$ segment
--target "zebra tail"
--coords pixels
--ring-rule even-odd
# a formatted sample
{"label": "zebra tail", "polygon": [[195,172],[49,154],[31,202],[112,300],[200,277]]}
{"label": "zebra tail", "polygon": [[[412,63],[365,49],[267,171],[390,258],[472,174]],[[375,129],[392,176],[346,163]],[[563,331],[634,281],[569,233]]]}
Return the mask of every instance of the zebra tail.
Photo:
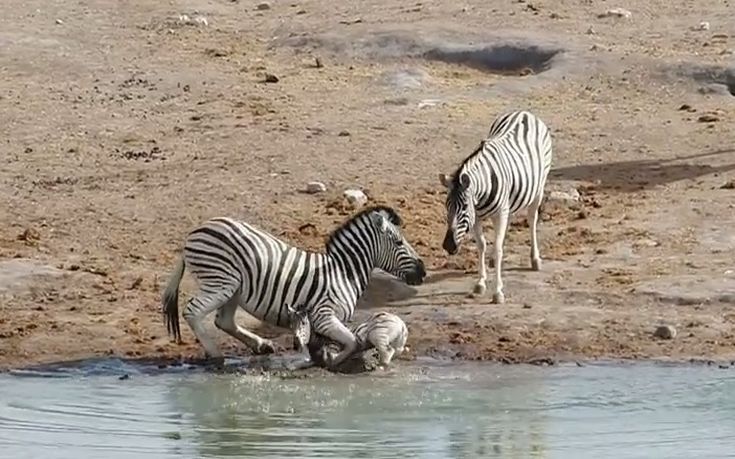
{"label": "zebra tail", "polygon": [[162,312],[164,316],[164,322],[166,326],[168,334],[173,336],[176,339],[177,343],[181,343],[181,336],[178,307],[179,286],[185,270],[185,264],[183,256],[179,258],[174,270],[171,274],[169,281],[163,293],[162,300]]}

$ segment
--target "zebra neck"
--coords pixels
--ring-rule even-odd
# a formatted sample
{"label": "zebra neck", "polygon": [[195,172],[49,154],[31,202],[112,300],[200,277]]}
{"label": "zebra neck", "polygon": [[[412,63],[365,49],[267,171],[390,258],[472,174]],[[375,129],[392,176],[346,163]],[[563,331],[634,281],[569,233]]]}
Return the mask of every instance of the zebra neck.
{"label": "zebra neck", "polygon": [[341,277],[341,282],[337,283],[340,290],[349,289],[354,296],[355,302],[362,294],[366,289],[370,279],[372,272],[375,267],[375,255],[371,249],[371,244],[338,235],[331,240],[327,247],[326,253],[334,273],[337,277]]}

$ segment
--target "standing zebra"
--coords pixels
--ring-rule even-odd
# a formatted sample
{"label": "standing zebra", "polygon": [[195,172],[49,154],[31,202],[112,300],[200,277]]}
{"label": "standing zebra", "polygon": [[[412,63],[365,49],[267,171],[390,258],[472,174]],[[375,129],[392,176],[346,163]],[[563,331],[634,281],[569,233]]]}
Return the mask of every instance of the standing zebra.
{"label": "standing zebra", "polygon": [[426,274],[423,262],[400,232],[401,218],[391,207],[375,206],[359,212],[332,233],[327,241],[325,253],[314,253],[293,247],[273,236],[246,223],[223,217],[213,218],[189,233],[180,257],[162,297],[164,319],[169,333],[181,340],[178,312],[178,288],[187,265],[201,284],[198,293],[190,299],[182,314],[210,358],[222,360],[222,354],[206,334],[201,320],[216,309],[215,325],[258,353],[269,353],[275,350],[273,343],[237,325],[234,318],[238,306],[264,322],[284,328],[290,326],[290,305],[307,308],[314,332],[329,338],[342,345],[341,353],[329,356],[328,365],[336,366],[354,351],[356,344],[354,336],[343,323],[351,319],[358,299],[365,290],[374,268],[382,269],[412,285],[421,285]]}
{"label": "standing zebra", "polygon": [[448,190],[446,199],[447,229],[443,244],[444,250],[451,255],[456,254],[463,239],[472,230],[479,254],[479,279],[473,291],[481,296],[486,290],[486,251],[487,243],[480,221],[489,216],[492,220],[495,232],[495,287],[493,297],[494,304],[505,302],[501,275],[504,240],[510,216],[523,209],[527,209],[529,227],[531,235],[531,266],[537,272],[541,266],[537,235],[538,210],[543,198],[545,183],[551,166],[552,148],[550,133],[544,122],[528,111],[513,111],[499,116],[491,125],[488,136],[460,165],[453,175],[440,174],[440,181]]}

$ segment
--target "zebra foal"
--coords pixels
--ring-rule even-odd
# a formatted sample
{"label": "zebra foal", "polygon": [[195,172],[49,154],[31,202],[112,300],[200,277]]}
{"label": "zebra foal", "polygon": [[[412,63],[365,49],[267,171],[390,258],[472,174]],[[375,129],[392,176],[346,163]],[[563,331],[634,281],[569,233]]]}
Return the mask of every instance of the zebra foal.
{"label": "zebra foal", "polygon": [[485,294],[487,277],[486,258],[487,241],[483,233],[482,221],[489,216],[495,231],[495,283],[493,295],[493,303],[501,303],[505,301],[502,278],[503,245],[510,216],[527,208],[529,228],[531,235],[531,267],[537,272],[541,266],[537,234],[538,210],[542,202],[545,185],[552,161],[552,144],[549,129],[541,119],[526,110],[507,112],[497,117],[491,125],[488,135],[470,155],[466,157],[452,175],[440,174],[440,181],[447,189],[446,204],[447,228],[442,247],[450,255],[456,254],[462,241],[469,232],[473,232],[479,255],[479,278],[473,292],[480,295]]}
{"label": "zebra foal", "polygon": [[179,341],[181,337],[178,313],[178,288],[187,266],[199,282],[199,290],[188,302],[182,314],[209,358],[222,359],[223,355],[205,332],[201,319],[216,310],[215,326],[250,347],[256,353],[270,353],[275,351],[273,343],[237,325],[234,319],[238,306],[262,321],[283,328],[292,326],[292,304],[307,312],[314,332],[341,344],[342,350],[335,356],[330,354],[328,364],[336,366],[352,353],[356,345],[355,337],[343,323],[351,319],[358,299],[366,289],[373,269],[379,268],[401,279],[409,285],[421,285],[426,275],[424,264],[400,231],[401,218],[392,208],[384,206],[369,207],[350,218],[330,235],[324,253],[309,252],[289,245],[277,238],[247,223],[224,217],[214,218],[190,232],[162,297],[164,320],[168,331]]}
{"label": "zebra foal", "polygon": [[[395,314],[381,311],[373,314],[366,321],[351,325],[350,330],[354,335],[358,344],[354,353],[363,352],[375,348],[378,352],[380,366],[388,366],[395,355],[400,355],[406,348],[406,343],[408,336],[408,332],[405,322]],[[301,316],[301,320],[294,327],[294,332],[300,349],[304,349],[309,344],[309,333],[304,329],[310,329],[310,323]],[[318,340],[319,352],[324,353],[333,344]]]}

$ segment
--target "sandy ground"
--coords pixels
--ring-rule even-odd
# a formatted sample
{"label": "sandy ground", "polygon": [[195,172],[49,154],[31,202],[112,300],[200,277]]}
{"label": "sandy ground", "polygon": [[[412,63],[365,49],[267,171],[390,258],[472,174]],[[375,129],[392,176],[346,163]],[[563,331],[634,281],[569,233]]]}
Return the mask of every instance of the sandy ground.
{"label": "sandy ground", "polygon": [[[406,220],[405,232],[431,269],[427,284],[415,289],[377,277],[359,311],[359,321],[372,309],[395,310],[409,323],[411,355],[510,361],[599,358],[735,359],[735,185],[735,125],[733,57],[735,18],[724,2],[669,0],[607,2],[562,0],[466,2],[329,2],[324,0],[272,2],[267,10],[243,0],[146,2],[6,0],[0,23],[0,155],[0,367],[110,354],[131,357],[196,356],[201,350],[185,325],[183,346],[170,342],[162,323],[157,299],[187,231],[210,216],[227,215],[245,219],[305,248],[320,249],[328,232],[352,213],[341,200],[342,190],[360,186],[373,202],[395,206]],[[537,113],[552,129],[556,157],[547,192],[580,193],[579,202],[547,201],[540,230],[544,270],[529,272],[529,235],[519,215],[506,240],[505,305],[467,296],[476,276],[476,253],[471,242],[455,258],[442,254],[443,196],[437,173],[450,171],[471,151],[499,112],[522,107]],[[475,51],[503,44],[527,50],[527,58],[510,69],[492,72],[493,62],[509,54]],[[659,324],[672,324],[679,332],[674,340],[655,339],[652,333]],[[329,191],[318,196],[300,192],[310,180],[324,181]],[[223,333],[216,333],[229,354],[248,353]],[[598,17],[612,7],[629,8],[632,17]],[[264,83],[265,71],[278,76],[278,83]],[[194,286],[187,276],[183,295]],[[703,20],[711,27],[695,31]]]}

